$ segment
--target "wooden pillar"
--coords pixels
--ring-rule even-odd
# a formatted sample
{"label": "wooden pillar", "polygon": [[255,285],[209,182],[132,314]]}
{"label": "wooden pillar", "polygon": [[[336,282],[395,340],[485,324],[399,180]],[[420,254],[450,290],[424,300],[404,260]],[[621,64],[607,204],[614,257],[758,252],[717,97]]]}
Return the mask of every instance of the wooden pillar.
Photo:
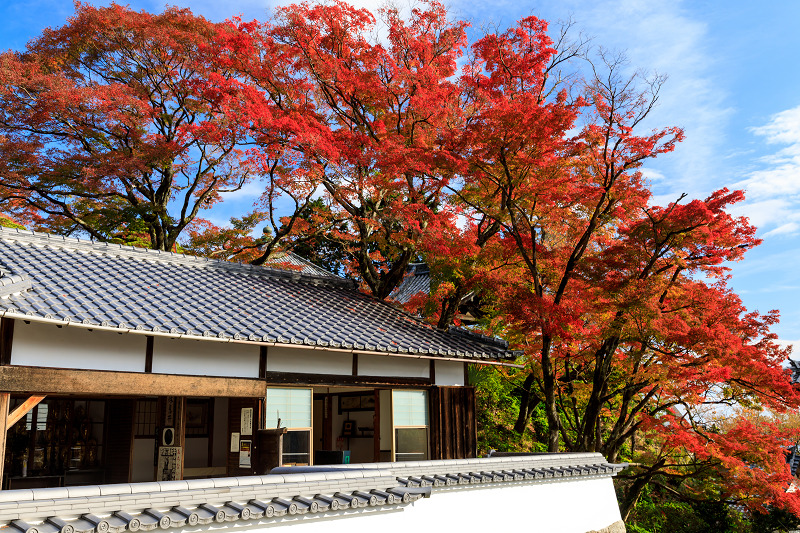
{"label": "wooden pillar", "polygon": [[[0,490],[2,487],[6,450],[6,446],[10,401],[10,394],[7,392],[0,392]],[[11,361],[11,354],[14,324],[14,320],[4,317],[0,318],[0,365],[10,365]]]}
{"label": "wooden pillar", "polygon": [[10,398],[10,393],[0,393],[0,488],[2,488],[3,474],[5,460],[7,429],[7,421],[9,412]]}
{"label": "wooden pillar", "polygon": [[375,404],[373,416],[373,459],[374,462],[380,462],[380,452],[381,448],[380,443],[381,436],[380,435],[380,389],[374,389],[374,402]]}
{"label": "wooden pillar", "polygon": [[323,422],[322,433],[323,440],[322,449],[325,450],[333,450],[333,400],[334,396],[330,394],[325,394],[323,401]]}
{"label": "wooden pillar", "polygon": [[0,319],[0,365],[11,365],[11,360],[12,344],[15,320],[4,317]]}

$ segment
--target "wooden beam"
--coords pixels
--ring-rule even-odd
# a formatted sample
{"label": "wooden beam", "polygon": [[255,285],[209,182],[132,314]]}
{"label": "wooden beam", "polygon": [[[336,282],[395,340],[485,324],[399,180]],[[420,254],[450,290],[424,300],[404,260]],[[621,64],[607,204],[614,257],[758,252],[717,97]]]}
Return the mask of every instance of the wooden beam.
{"label": "wooden beam", "polygon": [[10,402],[10,393],[0,393],[0,488],[2,488],[3,473],[4,463],[5,463],[7,427],[6,423],[8,415]]}
{"label": "wooden beam", "polygon": [[0,320],[0,365],[11,365],[11,356],[13,333],[15,323],[13,319],[2,317]]}
{"label": "wooden beam", "polygon": [[257,379],[222,377],[194,376],[107,371],[49,368],[22,366],[0,366],[0,388],[3,392],[41,394],[99,395],[108,396],[173,396],[236,397],[259,398],[264,397],[266,390],[265,381]]}
{"label": "wooden beam", "polygon": [[353,352],[352,357],[352,376],[358,376],[358,354]]}
{"label": "wooden beam", "polygon": [[35,395],[30,397],[17,407],[8,415],[7,420],[6,427],[9,428],[12,426],[23,417],[47,396],[39,396]]}
{"label": "wooden beam", "polygon": [[411,378],[376,376],[323,375],[319,374],[313,374],[278,372],[267,372],[267,386],[284,385],[311,385],[334,386],[372,386],[401,388],[405,387],[412,388],[430,388],[430,378]]}
{"label": "wooden beam", "polygon": [[154,336],[147,336],[146,339],[145,364],[145,367],[144,371],[147,373],[152,373],[153,360],[154,340]]}
{"label": "wooden beam", "polygon": [[380,412],[381,408],[380,403],[380,389],[375,389],[373,392],[375,401],[375,405],[373,415],[373,462],[380,462]]}
{"label": "wooden beam", "polygon": [[259,346],[259,378],[265,379],[267,371],[267,367],[268,347],[266,346]]}

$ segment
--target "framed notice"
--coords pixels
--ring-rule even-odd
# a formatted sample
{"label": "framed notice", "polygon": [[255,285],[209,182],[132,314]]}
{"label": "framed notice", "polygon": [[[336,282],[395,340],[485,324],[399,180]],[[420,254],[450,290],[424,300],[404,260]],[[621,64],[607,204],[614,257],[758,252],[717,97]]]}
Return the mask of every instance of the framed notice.
{"label": "framed notice", "polygon": [[239,468],[251,468],[251,454],[252,440],[240,440],[239,455]]}
{"label": "framed notice", "polygon": [[175,446],[160,446],[158,452],[157,481],[168,481],[181,479],[182,453],[182,448]]}
{"label": "framed notice", "polygon": [[241,435],[253,435],[253,408],[243,408],[241,411],[241,429],[240,431]]}
{"label": "framed notice", "polygon": [[240,433],[232,433],[231,436],[230,451],[231,453],[235,453],[240,450],[239,449],[240,437]]}

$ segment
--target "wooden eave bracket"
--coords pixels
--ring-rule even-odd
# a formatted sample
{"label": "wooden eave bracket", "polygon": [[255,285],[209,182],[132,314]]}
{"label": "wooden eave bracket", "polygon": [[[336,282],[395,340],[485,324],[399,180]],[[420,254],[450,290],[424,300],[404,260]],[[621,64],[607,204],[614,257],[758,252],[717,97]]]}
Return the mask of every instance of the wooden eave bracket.
{"label": "wooden eave bracket", "polygon": [[9,429],[47,396],[31,396],[17,407],[8,415],[6,423],[6,428]]}

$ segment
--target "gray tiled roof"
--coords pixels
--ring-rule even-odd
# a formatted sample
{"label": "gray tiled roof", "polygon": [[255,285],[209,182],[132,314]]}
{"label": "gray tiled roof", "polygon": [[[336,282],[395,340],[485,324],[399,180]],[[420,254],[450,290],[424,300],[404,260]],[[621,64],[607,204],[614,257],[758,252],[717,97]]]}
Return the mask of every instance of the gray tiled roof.
{"label": "gray tiled roof", "polygon": [[271,343],[318,346],[380,352],[456,357],[501,359],[515,356],[502,341],[464,332],[439,330],[355,289],[350,281],[330,275],[317,275],[234,263],[5,228],[0,228],[0,313],[32,320],[52,320],[137,331]]}
{"label": "gray tiled roof", "polygon": [[129,531],[190,527],[223,522],[272,523],[287,515],[329,516],[350,509],[392,510],[429,494],[436,499],[436,491],[521,484],[537,484],[614,476],[627,465],[606,463],[602,455],[594,453],[573,453],[490,458],[278,468],[268,475],[194,480],[0,491],[0,529],[7,523],[12,533],[119,533]]}
{"label": "gray tiled roof", "polygon": [[303,274],[339,279],[339,277],[330,272],[291,252],[275,252],[267,259],[265,264],[270,267],[280,269],[295,270]]}
{"label": "gray tiled roof", "polygon": [[367,508],[398,508],[430,494],[431,488],[408,487],[398,482],[391,472],[371,470],[367,472],[353,471],[285,474],[192,480],[13,490],[0,492],[0,524],[1,529],[15,533],[115,533],[204,526],[209,524],[229,522],[277,522],[295,515],[310,515],[323,516]]}
{"label": "gray tiled roof", "polygon": [[412,263],[409,267],[400,285],[391,293],[388,298],[401,304],[407,303],[410,299],[418,294],[428,295],[430,291],[430,270],[426,263]]}

